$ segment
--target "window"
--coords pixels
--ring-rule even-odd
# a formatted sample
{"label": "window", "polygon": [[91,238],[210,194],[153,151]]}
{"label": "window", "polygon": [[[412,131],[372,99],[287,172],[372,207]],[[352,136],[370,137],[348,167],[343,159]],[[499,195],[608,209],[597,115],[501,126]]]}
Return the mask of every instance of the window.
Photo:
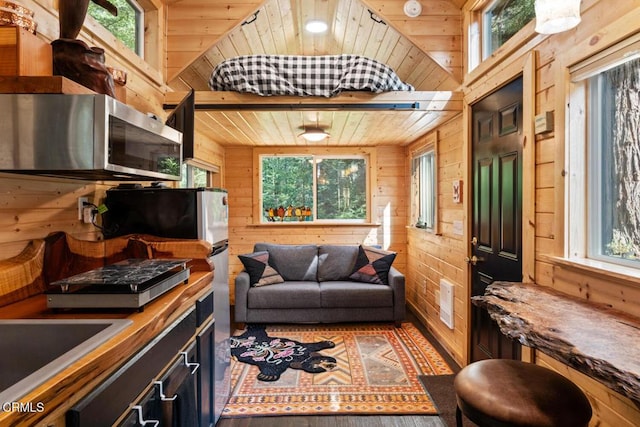
{"label": "window", "polygon": [[[570,116],[577,119],[570,125],[570,169],[574,178],[569,184],[570,201],[586,193],[586,203],[576,208],[570,203],[569,211],[570,230],[576,230],[582,220],[587,233],[583,239],[577,231],[569,234],[570,253],[572,257],[582,257],[640,269],[640,52],[640,40],[629,40],[571,69],[572,85],[572,97],[570,103]],[[580,120],[580,110],[587,111]]]}
{"label": "window", "polygon": [[184,163],[183,162],[181,170],[181,181],[178,187],[185,188],[191,188],[210,187],[211,183],[209,181],[209,172],[205,169],[195,166]]}
{"label": "window", "polygon": [[[468,70],[474,70],[480,63],[488,58],[497,50],[511,39],[535,18],[535,0],[479,0],[469,15],[470,23],[468,29]],[[534,34],[532,25],[530,33],[525,33],[512,43],[508,49],[515,49],[523,39]],[[508,54],[504,47],[502,54]]]}
{"label": "window", "polygon": [[260,155],[262,222],[333,221],[364,222],[368,219],[367,180],[367,157],[361,156],[270,155]]}
{"label": "window", "polygon": [[412,223],[418,228],[423,228],[431,231],[435,231],[436,223],[437,202],[436,163],[436,152],[434,146],[430,146],[426,151],[412,158],[412,210]]}
{"label": "window", "polygon": [[535,17],[534,0],[497,0],[490,3],[483,11],[483,60],[488,57]]}
{"label": "window", "polygon": [[117,8],[119,16],[115,17],[106,10],[92,2],[89,3],[88,14],[92,17],[108,30],[128,47],[135,52],[141,57],[143,57],[144,36],[144,11],[135,0],[109,0]]}

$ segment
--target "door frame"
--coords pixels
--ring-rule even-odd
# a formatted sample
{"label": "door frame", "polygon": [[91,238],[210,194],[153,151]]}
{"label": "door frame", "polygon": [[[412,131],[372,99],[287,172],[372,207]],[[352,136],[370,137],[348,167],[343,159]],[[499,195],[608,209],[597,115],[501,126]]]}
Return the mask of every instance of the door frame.
{"label": "door frame", "polygon": [[[518,57],[508,65],[500,64],[500,72],[483,81],[475,81],[478,89],[465,93],[463,108],[463,134],[468,142],[466,149],[463,153],[463,162],[466,166],[463,179],[470,189],[473,169],[472,158],[472,110],[471,105],[521,75],[523,80],[522,106],[523,110],[523,154],[522,209],[522,266],[523,282],[535,282],[535,207],[536,187],[535,128],[534,118],[536,109],[536,87],[537,51],[531,50],[527,54]],[[466,339],[464,353],[467,364],[471,356],[471,300],[472,282],[471,266],[465,262],[463,269],[463,281],[466,285],[465,309],[466,313]],[[471,243],[473,208],[472,191],[467,191],[462,195],[466,208],[466,225],[463,232],[463,240],[466,244],[465,252],[467,257],[471,257]],[[528,347],[522,346],[522,361],[534,362],[534,352]]]}

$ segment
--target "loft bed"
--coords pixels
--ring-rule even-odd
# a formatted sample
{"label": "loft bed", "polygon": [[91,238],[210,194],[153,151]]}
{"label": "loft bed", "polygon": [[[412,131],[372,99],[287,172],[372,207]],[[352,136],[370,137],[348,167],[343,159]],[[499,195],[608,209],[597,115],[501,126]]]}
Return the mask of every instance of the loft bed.
{"label": "loft bed", "polygon": [[[403,82],[390,67],[372,59],[357,55],[296,56],[290,55],[247,55],[229,59],[216,66],[209,80],[210,91],[196,91],[194,97],[195,110],[205,111],[244,110],[262,111],[279,110],[301,111],[344,110],[362,111],[381,110],[414,111],[462,111],[462,93],[446,91],[415,91],[413,86]],[[164,110],[174,110],[185,97],[185,92],[169,92],[165,95]]]}
{"label": "loft bed", "polygon": [[214,91],[236,91],[242,93],[250,93],[263,96],[314,96],[330,98],[344,91],[368,91],[376,93],[392,91],[414,91],[413,86],[404,83],[390,67],[373,59],[358,55],[332,55],[310,56],[288,55],[245,55],[223,61],[215,67],[209,80],[209,87]]}

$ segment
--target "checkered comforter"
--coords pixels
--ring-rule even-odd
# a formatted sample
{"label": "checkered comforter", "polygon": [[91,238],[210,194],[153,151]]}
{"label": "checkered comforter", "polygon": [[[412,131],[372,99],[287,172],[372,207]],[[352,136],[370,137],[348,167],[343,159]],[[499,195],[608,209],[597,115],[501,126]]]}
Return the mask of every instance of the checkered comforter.
{"label": "checkered comforter", "polygon": [[233,91],[258,94],[263,96],[280,95],[333,97],[344,90],[370,91],[377,93],[388,91],[410,91],[414,89],[411,85],[403,83],[391,68],[375,60],[361,56],[352,55],[301,56],[285,55],[250,55],[231,58],[217,65],[209,79],[209,88],[218,91]]}

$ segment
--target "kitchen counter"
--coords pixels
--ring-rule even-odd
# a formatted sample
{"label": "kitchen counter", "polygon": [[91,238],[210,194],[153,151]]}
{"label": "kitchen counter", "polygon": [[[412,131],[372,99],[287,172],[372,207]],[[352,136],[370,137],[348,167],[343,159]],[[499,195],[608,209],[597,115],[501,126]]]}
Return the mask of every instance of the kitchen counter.
{"label": "kitchen counter", "polygon": [[566,295],[547,287],[531,284],[508,282],[495,282],[486,288],[485,295],[472,297],[473,304],[486,308],[504,334],[526,346],[538,349],[544,353],[599,381],[608,387],[629,398],[640,408],[640,341],[639,337],[640,319],[612,309],[602,304],[598,304]]}
{"label": "kitchen counter", "polygon": [[53,311],[47,308],[45,294],[37,295],[0,308],[0,318],[6,319],[15,318],[21,319],[28,318],[77,319],[116,318],[132,320],[132,324],[116,335],[22,398],[20,402],[29,403],[32,410],[27,405],[22,412],[10,412],[0,411],[0,425],[5,426],[27,425],[32,426],[64,426],[65,412],[83,397],[112,374],[124,362],[160,333],[164,329],[194,306],[196,301],[210,291],[213,276],[213,272],[193,271],[187,283],[179,285],[146,305],[142,312],[122,309],[114,310],[91,310]]}

